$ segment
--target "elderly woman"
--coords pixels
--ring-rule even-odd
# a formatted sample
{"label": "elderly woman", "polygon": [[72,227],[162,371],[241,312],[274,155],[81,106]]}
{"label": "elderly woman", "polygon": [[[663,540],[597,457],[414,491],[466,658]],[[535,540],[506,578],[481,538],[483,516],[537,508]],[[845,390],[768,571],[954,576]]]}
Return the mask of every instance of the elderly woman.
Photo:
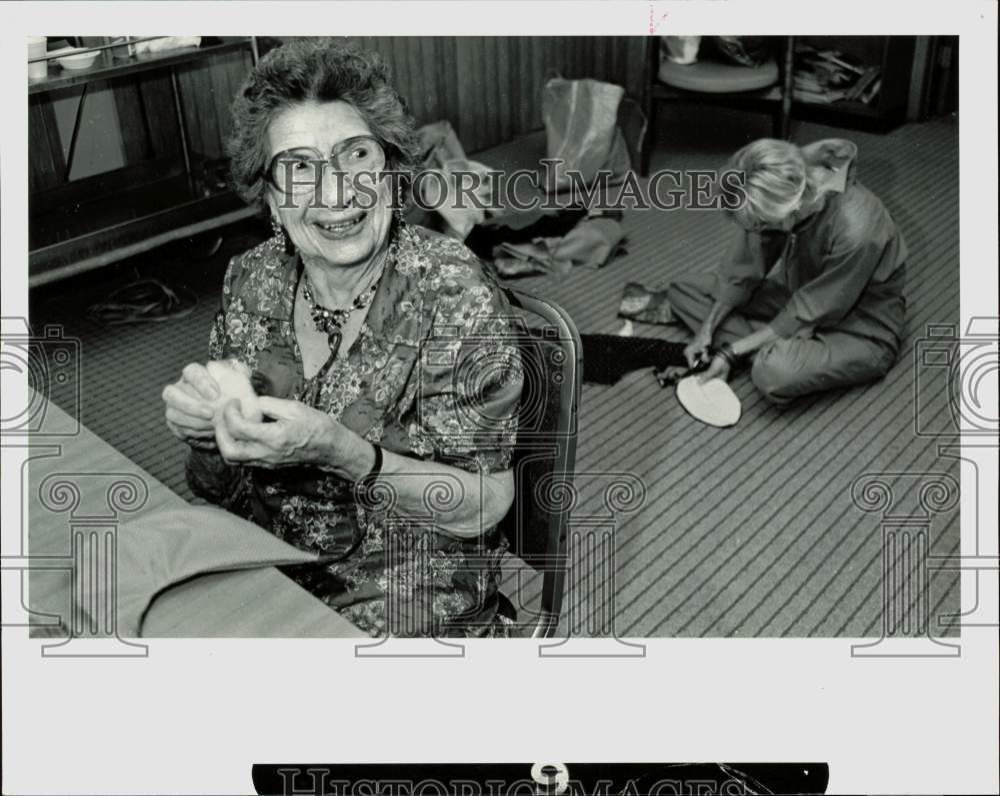
{"label": "elderly woman", "polygon": [[886,374],[898,355],[903,337],[905,302],[903,291],[907,251],[899,230],[881,200],[854,179],[855,144],[832,138],[800,148],[786,141],[761,138],[735,153],[727,169],[744,176],[745,200],[729,213],[741,230],[716,279],[706,274],[670,284],[667,295],[673,313],[695,333],[685,352],[689,365],[710,362],[704,378],[727,377],[733,365],[750,359],[752,382],[770,402],[783,406],[801,395],[877,380]]}
{"label": "elderly woman", "polygon": [[304,586],[371,635],[503,635],[510,620],[498,612],[499,561],[506,546],[497,526],[514,499],[510,461],[522,384],[521,364],[509,328],[510,307],[470,251],[458,242],[403,222],[400,209],[416,154],[415,129],[378,58],[324,39],[289,42],[262,58],[235,100],[230,151],[234,181],[246,199],[269,212],[275,236],[230,261],[209,343],[211,360],[234,358],[250,369],[263,419],[246,419],[234,402],[218,410],[219,387],[204,365],[192,363],[163,392],[169,429],[189,444],[188,479],[194,492],[254,521],[294,546],[324,555],[327,566],[288,572]]}

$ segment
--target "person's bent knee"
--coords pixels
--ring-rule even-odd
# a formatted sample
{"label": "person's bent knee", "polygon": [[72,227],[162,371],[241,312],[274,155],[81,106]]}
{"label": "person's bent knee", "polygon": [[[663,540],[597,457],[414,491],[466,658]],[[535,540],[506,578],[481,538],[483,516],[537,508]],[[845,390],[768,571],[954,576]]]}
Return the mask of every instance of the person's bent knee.
{"label": "person's bent knee", "polygon": [[761,350],[755,358],[751,371],[751,379],[753,384],[766,400],[776,406],[787,406],[795,396],[793,388],[794,384],[793,373],[773,350]]}
{"label": "person's bent knee", "polygon": [[666,288],[667,294],[692,298],[714,300],[718,286],[718,279],[713,273],[690,273],[669,282]]}

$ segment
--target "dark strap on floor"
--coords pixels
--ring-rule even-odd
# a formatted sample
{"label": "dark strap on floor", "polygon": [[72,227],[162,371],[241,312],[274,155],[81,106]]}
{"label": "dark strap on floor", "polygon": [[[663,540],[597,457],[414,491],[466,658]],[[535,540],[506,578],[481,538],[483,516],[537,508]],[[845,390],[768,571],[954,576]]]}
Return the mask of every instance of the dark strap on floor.
{"label": "dark strap on floor", "polygon": [[632,337],[613,335],[593,335],[583,334],[581,338],[583,346],[584,369],[583,382],[603,384],[613,384],[628,373],[645,368],[688,367],[684,353],[685,343],[666,341],[654,338]]}

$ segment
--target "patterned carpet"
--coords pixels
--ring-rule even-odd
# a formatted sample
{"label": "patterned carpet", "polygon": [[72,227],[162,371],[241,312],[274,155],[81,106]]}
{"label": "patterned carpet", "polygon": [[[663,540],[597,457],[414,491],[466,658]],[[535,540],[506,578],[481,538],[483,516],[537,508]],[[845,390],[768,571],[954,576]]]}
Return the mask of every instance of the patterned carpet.
{"label": "patterned carpet", "polygon": [[[883,199],[904,231],[911,255],[908,267],[909,334],[900,360],[881,383],[804,400],[783,412],[768,406],[743,375],[732,383],[744,406],[739,425],[723,430],[697,425],[647,371],[632,373],[614,386],[585,385],[581,409],[574,530],[613,530],[613,556],[605,546],[586,550],[571,572],[562,629],[585,635],[606,629],[611,615],[618,636],[879,636],[882,625],[882,533],[879,513],[864,513],[851,498],[852,484],[864,474],[888,473],[897,510],[912,511],[923,498],[917,473],[942,473],[958,479],[957,461],[937,456],[937,441],[914,433],[915,406],[931,424],[947,416],[947,401],[933,386],[915,390],[914,346],[930,326],[959,323],[958,129],[955,119],[940,119],[877,136],[799,123],[792,135],[800,143],[838,134],[859,143],[859,178]],[[267,230],[256,222],[227,229],[221,251],[201,258],[193,248],[177,246],[37,291],[31,297],[31,325],[59,323],[82,340],[82,420],[90,428],[180,494],[190,497],[183,479],[184,448],[163,427],[160,391],[187,362],[205,358],[207,327],[216,307],[222,273],[229,256],[255,243]],[[615,312],[625,283],[635,281],[656,289],[682,273],[714,268],[730,231],[719,214],[691,211],[627,211],[627,252],[602,269],[578,270],[569,278],[534,277],[518,281],[518,288],[550,297],[570,312],[582,333],[609,333],[621,326]],[[705,110],[697,126],[680,114],[664,117],[652,168],[711,169],[747,140],[768,134],[767,118]],[[85,307],[140,274],[193,288],[199,305],[187,317],[162,324],[104,328],[85,317]],[[928,610],[934,635],[948,634],[937,617],[959,610],[957,575],[932,571]],[[959,542],[958,508],[930,518],[929,555],[957,554]],[[637,510],[609,515],[605,496],[610,483],[632,475],[644,484],[644,498]],[[545,142],[537,135],[476,157],[493,166],[528,163],[541,155]],[[678,327],[637,325],[636,334],[681,340]]]}

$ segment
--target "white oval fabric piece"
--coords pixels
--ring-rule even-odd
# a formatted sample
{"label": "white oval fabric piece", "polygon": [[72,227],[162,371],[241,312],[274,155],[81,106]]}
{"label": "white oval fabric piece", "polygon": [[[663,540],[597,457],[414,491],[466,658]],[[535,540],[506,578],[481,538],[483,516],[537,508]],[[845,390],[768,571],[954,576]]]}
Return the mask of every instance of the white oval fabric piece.
{"label": "white oval fabric piece", "polygon": [[259,409],[256,395],[251,383],[249,369],[242,363],[236,360],[208,361],[206,368],[211,376],[219,385],[221,396],[216,403],[216,419],[225,405],[235,398],[239,401],[241,413],[249,420],[260,422],[262,418],[262,414]]}
{"label": "white oval fabric piece", "polygon": [[701,422],[718,427],[726,427],[734,425],[739,421],[741,414],[741,403],[736,395],[725,381],[717,378],[702,383],[699,376],[693,374],[678,381],[676,388],[677,398],[686,411]]}

